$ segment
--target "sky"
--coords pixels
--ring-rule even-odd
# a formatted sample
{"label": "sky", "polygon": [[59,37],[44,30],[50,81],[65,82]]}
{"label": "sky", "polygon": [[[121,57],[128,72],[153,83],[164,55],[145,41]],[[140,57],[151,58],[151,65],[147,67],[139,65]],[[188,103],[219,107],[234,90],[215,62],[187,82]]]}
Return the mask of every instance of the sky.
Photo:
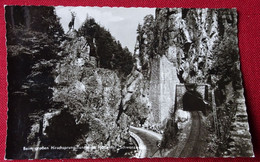
{"label": "sky", "polygon": [[145,16],[150,14],[155,15],[155,8],[134,8],[112,7],[114,8],[108,7],[69,7],[57,6],[56,9],[56,14],[60,17],[60,21],[65,33],[69,30],[68,25],[71,20],[71,12],[75,12],[76,16],[75,20],[74,27],[77,30],[82,24],[86,19],[87,15],[94,18],[99,24],[109,30],[111,34],[115,39],[120,41],[123,47],[127,46],[130,51],[134,53],[134,48],[136,41],[136,35],[137,37],[136,31],[138,24],[143,24],[143,19]]}

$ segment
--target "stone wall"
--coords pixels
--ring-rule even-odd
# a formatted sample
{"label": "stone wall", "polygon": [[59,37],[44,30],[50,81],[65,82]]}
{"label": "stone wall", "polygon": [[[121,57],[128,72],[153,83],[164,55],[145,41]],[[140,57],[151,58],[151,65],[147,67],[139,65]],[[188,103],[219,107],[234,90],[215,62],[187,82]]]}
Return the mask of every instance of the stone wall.
{"label": "stone wall", "polygon": [[176,68],[173,63],[169,61],[165,55],[163,55],[160,59],[160,91],[159,100],[160,108],[159,106],[160,114],[160,122],[162,122],[166,119],[170,117],[170,112],[172,111],[173,113],[173,108],[175,104],[175,100],[176,84],[179,83],[179,80],[178,80]]}
{"label": "stone wall", "polygon": [[[248,125],[246,115],[246,107],[244,101],[242,82],[239,59],[237,31],[237,14],[236,9],[199,9],[163,8],[161,9],[156,9],[156,14],[154,19],[149,16],[145,20],[149,19],[149,24],[144,23],[143,26],[138,26],[139,35],[137,41],[138,43],[136,57],[144,61],[140,63],[142,73],[148,74],[150,82],[149,98],[151,101],[151,109],[155,123],[160,123],[167,117],[172,106],[174,106],[174,96],[175,94],[174,85],[178,83],[187,83],[208,84],[210,88],[208,92],[213,92],[214,96],[208,96],[214,98],[216,102],[216,111],[214,119],[220,131],[219,137],[220,142],[218,143],[219,147],[220,157],[226,151],[225,156],[244,155],[252,155],[252,146],[250,142],[251,138],[248,134]],[[229,151],[226,150],[232,146],[242,148]],[[239,139],[246,141],[247,146],[239,143]],[[231,144],[228,143],[230,137],[236,137],[240,137],[232,140]],[[243,147],[250,150],[247,154]],[[155,59],[159,59],[159,66]],[[151,69],[151,71],[147,70],[147,67]],[[154,70],[154,67],[160,69]]]}

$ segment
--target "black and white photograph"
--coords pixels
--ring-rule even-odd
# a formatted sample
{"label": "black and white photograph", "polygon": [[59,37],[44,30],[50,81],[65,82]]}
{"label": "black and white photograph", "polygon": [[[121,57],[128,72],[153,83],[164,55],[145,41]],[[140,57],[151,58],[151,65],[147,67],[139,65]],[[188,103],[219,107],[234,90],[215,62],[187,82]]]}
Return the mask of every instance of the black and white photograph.
{"label": "black and white photograph", "polygon": [[238,14],[235,8],[221,8],[217,9],[201,8],[181,8],[101,7],[29,6],[5,6],[8,83],[8,119],[7,124],[6,159],[80,159],[103,158],[153,158],[172,157],[176,158],[191,157],[254,157],[244,93],[238,44]]}

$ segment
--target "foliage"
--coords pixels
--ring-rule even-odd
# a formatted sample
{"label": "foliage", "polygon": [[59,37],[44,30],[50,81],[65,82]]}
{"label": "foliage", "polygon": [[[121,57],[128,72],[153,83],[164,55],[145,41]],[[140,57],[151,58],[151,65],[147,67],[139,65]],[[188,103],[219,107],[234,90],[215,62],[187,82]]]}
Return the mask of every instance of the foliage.
{"label": "foliage", "polygon": [[58,58],[56,53],[60,51],[59,44],[59,40],[61,40],[63,31],[56,15],[53,7],[18,6],[7,6],[6,9],[7,34],[8,70],[8,93],[9,102],[8,123],[8,128],[7,149],[7,157],[16,158],[23,158],[21,157],[14,157],[19,155],[20,149],[28,144],[26,140],[32,125],[37,121],[39,121],[44,110],[46,110],[50,108],[52,104],[51,99],[52,95],[52,91],[49,87],[53,87],[54,81],[51,72]]}
{"label": "foliage", "polygon": [[[44,33],[48,35],[48,36],[54,43],[58,43],[59,40],[62,39],[62,36],[64,33],[58,18],[55,12],[54,7],[40,6],[42,7],[34,6],[7,6],[6,9],[7,32],[8,41],[7,39],[8,44],[19,44],[19,40],[16,39],[19,37],[12,37],[12,28],[21,26],[24,30],[28,29],[27,30]],[[10,36],[8,35],[11,34]]]}
{"label": "foliage", "polygon": [[50,120],[49,125],[46,129],[47,138],[44,140],[47,140],[47,144],[51,146],[73,146],[77,144],[78,139],[82,138],[82,135],[89,131],[89,125],[85,123],[81,122],[78,126],[75,122],[75,119],[73,115],[66,109],[61,111],[61,114],[55,116],[51,119]]}
{"label": "foliage", "polygon": [[103,27],[96,23],[94,19],[92,18],[87,18],[85,22],[80,28],[78,31],[78,35],[80,36],[84,36],[86,38],[90,45],[90,55],[93,56],[97,57],[98,60],[100,65],[99,66],[103,68],[113,69],[118,71],[122,74],[126,76],[127,75],[131,72],[133,65],[133,60],[132,55],[126,47],[122,49],[120,42],[115,40],[110,33],[110,32]]}
{"label": "foliage", "polygon": [[154,57],[156,48],[157,48],[156,43],[157,39],[155,39],[155,33],[158,32],[156,29],[153,15],[148,15],[144,17],[144,24],[142,25],[139,24],[137,28],[137,32],[138,36],[137,37],[138,45],[135,50],[139,49],[139,56],[141,64],[144,67],[142,68],[147,67],[148,61],[146,55],[147,55],[152,58]]}
{"label": "foliage", "polygon": [[139,126],[139,124],[142,125],[144,124],[147,118],[149,113],[149,109],[147,107],[145,103],[138,102],[136,98],[133,95],[130,100],[126,103],[127,107],[125,111],[125,114],[129,116],[131,118],[131,122],[132,122],[134,126]]}
{"label": "foliage", "polygon": [[225,37],[220,41],[215,44],[216,49],[213,51],[216,51],[213,58],[214,61],[212,66],[214,71],[214,74],[220,76],[220,80],[216,83],[221,87],[221,84],[228,85],[231,81],[234,89],[237,90],[242,88],[242,86],[241,82],[242,82],[241,78],[239,59],[239,55],[237,45],[237,39],[236,30],[232,29],[226,29],[226,35],[229,35]]}
{"label": "foliage", "polygon": [[[121,99],[120,84],[120,80],[114,71],[102,68],[96,68],[81,66],[69,61],[72,57],[76,60],[76,56],[66,56],[63,59],[58,66],[63,72],[58,74],[59,81],[57,81],[57,85],[54,89],[54,94],[53,98],[55,102],[63,103],[63,110],[67,110],[72,115],[75,120],[74,127],[83,126],[88,127],[88,131],[82,131],[81,136],[78,136],[76,144],[84,146],[101,146],[108,149],[98,150],[85,150],[81,155],[88,157],[107,157],[111,150],[111,148],[122,146],[126,138],[127,132],[126,133],[127,125],[120,121],[120,127],[116,124],[116,120],[118,112],[118,105]],[[69,52],[75,49],[68,48]]]}

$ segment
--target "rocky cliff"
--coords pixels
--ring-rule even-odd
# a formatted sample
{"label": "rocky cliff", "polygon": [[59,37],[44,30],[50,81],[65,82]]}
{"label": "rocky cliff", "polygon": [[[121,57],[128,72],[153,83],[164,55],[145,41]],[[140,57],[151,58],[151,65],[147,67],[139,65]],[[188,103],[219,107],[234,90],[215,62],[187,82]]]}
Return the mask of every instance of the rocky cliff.
{"label": "rocky cliff", "polygon": [[[54,72],[56,75],[55,81],[56,85],[53,89],[53,101],[62,104],[61,111],[67,111],[74,119],[74,127],[79,127],[81,137],[75,138],[76,142],[72,145],[95,147],[98,149],[85,149],[84,152],[78,157],[109,157],[116,149],[124,145],[129,138],[128,130],[129,120],[127,115],[123,114],[118,117],[121,100],[121,82],[116,72],[111,70],[97,67],[97,61],[95,57],[89,55],[90,53],[90,49],[85,38],[76,36],[76,31],[73,31],[68,34],[69,40],[65,40],[61,45],[65,50],[60,54],[64,58],[59,62],[57,63]],[[51,123],[48,127],[55,131],[55,127],[59,126],[54,121],[52,126]],[[61,139],[60,145],[65,144]],[[53,116],[49,121],[54,120]],[[67,116],[59,116],[62,118]],[[65,117],[63,122],[66,122]],[[60,113],[55,116],[61,115]],[[98,147],[102,147],[103,149],[98,148]],[[56,133],[50,132],[52,134]]]}
{"label": "rocky cliff", "polygon": [[38,130],[38,125],[33,125],[38,122],[43,114],[45,112],[50,108],[52,104],[50,100],[52,96],[52,90],[49,88],[53,86],[54,80],[52,74],[50,73],[54,67],[58,59],[57,53],[61,51],[59,47],[59,42],[63,40],[63,35],[64,33],[56,15],[53,7],[41,7],[41,9],[35,6],[6,6],[6,27],[7,31],[6,35],[7,39],[7,44],[8,80],[8,130],[6,154],[6,158],[12,159],[33,158],[31,151],[23,150],[23,147],[29,146],[33,143],[37,143],[37,137],[32,140],[28,141],[29,136],[31,129]]}
{"label": "rocky cliff", "polygon": [[[86,21],[78,31],[71,29],[68,33],[64,34],[52,7],[45,7],[40,10],[36,7],[17,7],[7,8],[8,64],[9,99],[8,140],[7,157],[20,159],[29,158],[88,158],[125,156],[119,148],[129,144],[129,125],[143,127],[160,133],[172,139],[167,141],[164,137],[162,143],[174,144],[178,139],[184,139],[176,129],[182,129],[184,122],[191,118],[188,112],[180,111],[176,112],[177,102],[182,100],[182,95],[186,90],[182,83],[196,83],[201,85],[201,92],[205,94],[211,107],[202,115],[204,142],[202,156],[253,156],[250,134],[248,130],[247,116],[242,86],[238,51],[237,28],[237,13],[235,9],[171,9],[165,8],[156,10],[155,18],[151,15],[147,15],[144,19],[144,24],[138,25],[135,51],[133,55],[117,41],[112,37],[109,31],[99,25],[91,18]],[[54,147],[50,150],[23,150],[23,146],[36,148],[41,146]],[[74,149],[56,149],[59,147],[71,147]],[[41,17],[48,10],[49,16]],[[176,88],[177,84],[181,85],[181,90]],[[176,118],[180,123],[176,124]],[[178,138],[173,137],[179,134]]]}
{"label": "rocky cliff", "polygon": [[[218,120],[215,120],[219,144],[219,149],[214,151],[220,156],[234,156],[239,154],[241,156],[252,156],[252,146],[250,142],[251,138],[248,135],[248,127],[245,104],[241,105],[243,98],[243,94],[240,69],[238,48],[237,31],[237,13],[235,9],[184,9],[178,8],[171,9],[166,8],[162,9],[156,9],[156,15],[154,19],[150,14],[144,18],[144,25],[139,25],[137,30],[138,34],[135,52],[135,56],[138,61],[138,67],[144,76],[144,79],[149,81],[149,100],[151,104],[151,114],[148,119],[152,119],[150,123],[160,123],[170,117],[170,113],[174,111],[175,91],[175,85],[178,83],[189,83],[210,84],[210,91],[213,91],[213,97],[216,103],[216,113],[210,112]],[[237,136],[242,131],[246,135]],[[244,140],[249,142],[242,143],[238,141]],[[244,115],[239,115],[242,110]]]}

